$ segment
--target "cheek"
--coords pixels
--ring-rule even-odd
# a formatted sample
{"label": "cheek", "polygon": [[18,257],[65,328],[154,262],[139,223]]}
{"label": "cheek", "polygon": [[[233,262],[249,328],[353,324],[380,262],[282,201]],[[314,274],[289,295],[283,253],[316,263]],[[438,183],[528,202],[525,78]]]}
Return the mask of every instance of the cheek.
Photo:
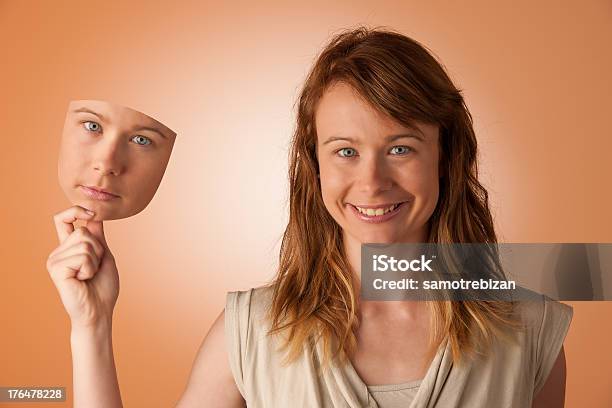
{"label": "cheek", "polygon": [[429,165],[421,167],[418,172],[413,173],[414,177],[409,181],[412,186],[410,191],[414,194],[424,216],[427,218],[432,214],[437,204],[439,196],[439,179],[436,165]]}
{"label": "cheek", "polygon": [[341,202],[348,183],[348,176],[334,167],[328,166],[320,169],[320,182],[323,200],[326,206],[330,212],[335,211],[339,202]]}
{"label": "cheek", "polygon": [[78,176],[86,165],[87,161],[87,149],[81,149],[73,144],[66,143],[61,145],[58,161],[58,174],[60,183],[65,184],[63,183],[71,182],[78,178]]}
{"label": "cheek", "polygon": [[417,163],[409,169],[402,170],[399,174],[401,186],[407,191],[413,194],[416,200],[423,202],[427,202],[432,201],[437,202],[439,183],[437,167],[432,164],[433,163],[424,162],[420,163]]}
{"label": "cheek", "polygon": [[132,164],[124,182],[127,186],[131,194],[133,201],[139,203],[148,203],[152,198],[159,185],[164,174],[166,162],[164,158],[152,157],[145,161],[140,158],[134,158],[130,160]]}
{"label": "cheek", "polygon": [[333,193],[333,188],[326,180],[328,179],[321,173],[320,183],[321,193],[324,205],[330,212],[333,211],[331,204],[333,201],[334,191]]}

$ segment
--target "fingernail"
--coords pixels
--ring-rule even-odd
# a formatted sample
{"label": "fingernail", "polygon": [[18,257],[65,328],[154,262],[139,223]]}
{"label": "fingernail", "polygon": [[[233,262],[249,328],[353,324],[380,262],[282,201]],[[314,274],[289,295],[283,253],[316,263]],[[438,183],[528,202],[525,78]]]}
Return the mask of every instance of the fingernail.
{"label": "fingernail", "polygon": [[93,216],[95,213],[93,211],[87,210],[86,209],[86,213],[91,216]]}

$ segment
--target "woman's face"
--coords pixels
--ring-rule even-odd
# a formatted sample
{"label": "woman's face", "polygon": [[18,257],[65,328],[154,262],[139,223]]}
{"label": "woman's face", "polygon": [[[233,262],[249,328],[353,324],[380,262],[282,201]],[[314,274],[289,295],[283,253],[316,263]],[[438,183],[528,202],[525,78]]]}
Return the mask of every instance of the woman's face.
{"label": "woman's face", "polygon": [[343,230],[345,238],[350,238],[362,243],[426,242],[428,230],[428,221],[437,204],[439,192],[439,167],[438,126],[417,122],[417,129],[409,128],[378,112],[355,92],[349,85],[338,83],[329,88],[320,100],[316,113],[317,151],[323,200],[328,211]]}
{"label": "woman's face", "polygon": [[102,101],[80,100],[70,102],[66,118],[61,142],[58,166],[59,182],[68,199],[73,203],[96,212],[95,220],[109,220],[129,217],[142,211],[152,199],[161,181],[171,153],[176,134],[161,123],[144,114],[129,108]]}

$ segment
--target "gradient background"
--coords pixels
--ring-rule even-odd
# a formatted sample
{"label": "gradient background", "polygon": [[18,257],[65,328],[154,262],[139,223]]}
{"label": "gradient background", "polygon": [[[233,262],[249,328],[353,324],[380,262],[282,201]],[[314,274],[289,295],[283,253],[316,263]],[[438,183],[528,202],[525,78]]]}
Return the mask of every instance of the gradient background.
{"label": "gradient background", "polygon": [[[150,2],[0,1],[0,194],[0,258],[2,262],[0,293],[0,386],[66,386],[71,395],[70,323],[44,264],[49,253],[58,245],[51,215],[69,206],[57,182],[55,165],[67,102],[81,92],[107,96],[154,116],[179,133],[171,160],[157,195],[143,213],[129,219],[106,223],[107,239],[118,261],[122,287],[114,319],[115,358],[125,407],[171,407],[184,390],[199,343],[224,305],[226,291],[258,286],[273,276],[280,238],[286,221],[287,151],[298,90],[312,61],[332,33],[360,23],[393,27],[425,44],[439,56],[464,94],[474,118],[480,145],[482,181],[488,187],[501,242],[612,242],[611,139],[612,4],[609,0],[514,2],[467,1],[460,5],[436,1],[319,2],[207,3],[173,1],[163,6]],[[572,302],[575,314],[567,340],[567,407],[611,407],[612,354],[609,350],[612,313],[611,302]]]}

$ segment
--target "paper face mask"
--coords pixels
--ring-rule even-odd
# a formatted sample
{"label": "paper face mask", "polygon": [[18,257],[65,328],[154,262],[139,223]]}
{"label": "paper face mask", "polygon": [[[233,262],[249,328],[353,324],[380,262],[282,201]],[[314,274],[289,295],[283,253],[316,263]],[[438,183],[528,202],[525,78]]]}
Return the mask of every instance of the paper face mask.
{"label": "paper face mask", "polygon": [[159,186],[171,154],[176,134],[160,122],[136,110],[107,102],[94,100],[76,100],[69,104],[61,140],[58,168],[59,182],[64,192],[73,205],[79,205],[95,212],[94,220],[109,220],[125,218],[141,212],[150,202]]}

